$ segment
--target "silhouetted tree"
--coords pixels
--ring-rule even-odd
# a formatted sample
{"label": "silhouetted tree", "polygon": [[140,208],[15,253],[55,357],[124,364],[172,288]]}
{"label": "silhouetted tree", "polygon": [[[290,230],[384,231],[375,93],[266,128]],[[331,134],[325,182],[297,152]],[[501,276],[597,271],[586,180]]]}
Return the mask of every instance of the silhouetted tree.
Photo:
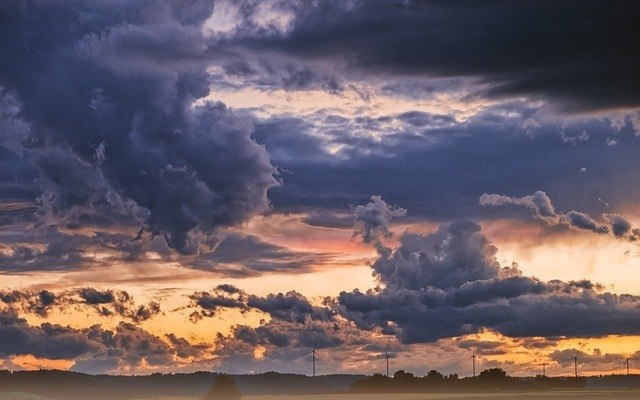
{"label": "silhouetted tree", "polygon": [[493,368],[484,370],[480,373],[478,377],[480,381],[487,382],[496,382],[503,381],[507,379],[507,372],[500,368]]}
{"label": "silhouetted tree", "polygon": [[403,370],[399,370],[395,372],[393,378],[396,379],[403,379],[412,378],[415,376],[411,373],[407,372]]}
{"label": "silhouetted tree", "polygon": [[231,376],[225,375],[220,375],[216,377],[216,378],[212,386],[209,390],[204,397],[204,400],[237,400],[241,398],[241,394],[240,393],[235,386],[235,382]]}
{"label": "silhouetted tree", "polygon": [[430,370],[427,374],[426,378],[430,380],[439,381],[443,380],[444,379],[444,375],[438,371],[436,370]]}

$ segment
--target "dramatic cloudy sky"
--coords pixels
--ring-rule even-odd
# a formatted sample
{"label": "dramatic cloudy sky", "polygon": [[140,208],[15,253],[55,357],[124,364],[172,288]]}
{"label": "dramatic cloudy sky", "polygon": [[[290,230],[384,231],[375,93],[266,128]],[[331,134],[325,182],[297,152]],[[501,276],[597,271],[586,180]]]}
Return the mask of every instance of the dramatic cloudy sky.
{"label": "dramatic cloudy sky", "polygon": [[549,375],[570,374],[577,351],[582,374],[623,371],[625,358],[640,358],[640,53],[637,48],[639,11],[635,1],[597,1],[283,0],[5,0],[0,3],[0,369],[60,368],[93,373],[137,373],[208,370],[242,373],[269,371],[311,373],[310,349],[320,349],[319,373],[381,373],[383,352],[392,354],[391,367],[424,375],[429,369],[469,376],[471,353],[477,353],[479,368],[501,366],[513,374],[536,374],[546,362]]}

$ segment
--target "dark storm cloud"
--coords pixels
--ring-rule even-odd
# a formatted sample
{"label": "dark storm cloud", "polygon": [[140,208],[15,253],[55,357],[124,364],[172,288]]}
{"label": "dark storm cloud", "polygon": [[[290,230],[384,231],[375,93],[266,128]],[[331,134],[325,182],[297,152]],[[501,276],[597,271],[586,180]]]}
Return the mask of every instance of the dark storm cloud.
{"label": "dark storm cloud", "polygon": [[372,265],[376,277],[383,286],[363,293],[358,291],[340,293],[337,301],[344,316],[363,329],[381,328],[384,332],[396,335],[403,343],[431,342],[442,338],[459,336],[489,329],[510,337],[557,336],[580,337],[638,333],[637,323],[640,319],[640,297],[605,292],[603,287],[588,281],[569,282],[555,281],[544,282],[534,277],[526,277],[515,267],[501,267],[496,258],[497,249],[482,233],[479,225],[473,221],[463,220],[441,225],[437,232],[426,234],[406,233],[399,237],[400,246],[395,249],[379,248],[379,257]]}
{"label": "dark storm cloud", "polygon": [[12,128],[1,131],[4,146],[23,156],[38,173],[38,214],[45,223],[73,229],[85,226],[105,226],[127,222],[166,238],[170,246],[182,253],[205,251],[217,243],[217,228],[234,224],[252,214],[268,209],[266,191],[277,184],[266,151],[251,139],[251,126],[236,117],[221,104],[204,103],[194,107],[192,102],[209,94],[207,64],[215,56],[202,36],[201,25],[212,12],[212,1],[194,1],[187,4],[160,1],[95,3],[91,2],[63,2],[59,3],[8,1],[0,5],[0,50],[3,56],[0,66],[0,83],[3,109],[1,123]]}
{"label": "dark storm cloud", "polygon": [[[310,208],[345,212],[352,204],[364,204],[373,192],[393,203],[410,210],[413,217],[443,221],[465,216],[477,218],[494,218],[501,214],[478,206],[478,197],[485,193],[513,193],[522,198],[542,188],[554,199],[554,205],[566,210],[574,209],[594,215],[610,213],[640,195],[635,183],[640,177],[640,164],[636,155],[640,144],[629,119],[619,125],[611,119],[584,118],[565,122],[552,119],[522,104],[504,104],[490,107],[455,125],[417,128],[403,123],[393,114],[375,119],[378,127],[355,116],[333,127],[322,122],[325,116],[308,117],[317,124],[298,118],[271,118],[256,124],[256,140],[265,145],[273,160],[283,171],[283,185],[269,192],[275,211],[306,211]],[[535,194],[528,201],[543,216],[554,216],[556,211]],[[576,135],[584,131],[589,132],[590,138],[573,146],[564,142],[561,135]],[[615,138],[619,144],[615,146],[606,145],[609,138]],[[333,155],[328,148],[339,146],[340,150]],[[587,173],[577,173],[584,166],[588,167]],[[530,120],[540,121],[532,129]]]}
{"label": "dark storm cloud", "polygon": [[556,212],[549,196],[544,191],[538,191],[532,195],[516,198],[503,195],[493,194],[483,194],[479,199],[479,204],[483,206],[488,206],[497,207],[509,205],[523,206],[534,211],[534,216],[544,220],[551,225],[566,225],[572,228],[590,231],[595,233],[604,234],[612,233],[615,237],[622,238],[626,238],[633,241],[637,239],[640,232],[639,228],[633,228],[630,222],[625,218],[618,214],[602,214],[605,224],[598,223],[589,214],[573,210],[566,213]]}
{"label": "dark storm cloud", "polygon": [[554,101],[560,108],[578,111],[624,107],[635,108],[640,102],[640,81],[635,73],[640,67],[640,59],[635,48],[638,35],[637,20],[640,10],[635,2],[627,0],[609,2],[597,1],[570,1],[559,3],[536,1],[514,3],[500,0],[487,2],[451,1],[409,1],[405,2],[324,0],[312,3],[286,2],[294,16],[291,28],[282,33],[258,28],[247,22],[227,39],[229,48],[247,48],[263,54],[270,52],[296,57],[305,61],[329,61],[355,74],[364,72],[385,76],[470,77],[486,87],[481,94],[492,96],[540,96]]}

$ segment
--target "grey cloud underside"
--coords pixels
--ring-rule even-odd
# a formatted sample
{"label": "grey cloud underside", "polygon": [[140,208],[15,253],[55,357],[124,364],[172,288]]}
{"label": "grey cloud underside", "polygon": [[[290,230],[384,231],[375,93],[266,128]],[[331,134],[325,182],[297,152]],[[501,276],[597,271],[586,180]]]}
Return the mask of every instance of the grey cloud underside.
{"label": "grey cloud underside", "polygon": [[266,58],[281,55],[331,64],[343,72],[362,77],[362,73],[386,76],[472,77],[486,86],[479,94],[486,96],[537,96],[552,100],[561,109],[576,111],[618,108],[636,108],[640,101],[640,81],[636,72],[640,66],[640,57],[635,49],[639,32],[636,23],[640,10],[635,1],[566,1],[559,4],[542,1],[516,3],[500,0],[482,3],[465,1],[411,1],[405,2],[324,0],[312,3],[285,2],[283,7],[294,14],[292,26],[284,32],[258,28],[247,22],[226,39],[226,47],[232,49],[250,49]]}
{"label": "grey cloud underside", "polygon": [[181,4],[166,2],[67,2],[59,3],[8,1],[0,6],[0,50],[4,56],[0,64],[4,124],[11,127],[2,131],[2,143],[29,162],[37,174],[38,214],[47,223],[72,228],[109,225],[125,220],[166,239],[170,246],[185,254],[217,244],[216,232],[219,227],[231,225],[268,208],[267,190],[276,185],[275,172],[264,149],[251,139],[251,126],[233,115],[222,104],[191,105],[209,93],[207,62],[215,56],[203,38],[200,26],[212,11],[212,1],[197,1]]}

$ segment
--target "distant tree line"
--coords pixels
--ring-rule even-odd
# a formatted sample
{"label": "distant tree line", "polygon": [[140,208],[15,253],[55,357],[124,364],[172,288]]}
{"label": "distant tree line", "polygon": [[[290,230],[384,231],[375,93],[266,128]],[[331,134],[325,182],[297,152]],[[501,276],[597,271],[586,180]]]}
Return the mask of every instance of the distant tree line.
{"label": "distant tree line", "polygon": [[422,377],[415,376],[411,373],[399,370],[391,377],[380,374],[375,374],[371,377],[355,381],[351,386],[351,393],[384,393],[458,391],[492,391],[501,390],[505,391],[579,389],[584,388],[586,383],[586,378],[582,377],[546,377],[540,376],[525,378],[509,376],[506,371],[500,368],[485,369],[476,377],[459,378],[457,374],[445,375],[436,370],[432,370]]}
{"label": "distant tree line", "polygon": [[[284,374],[273,372],[258,374],[232,376],[235,383],[223,375],[211,372],[164,374],[157,373],[143,376],[92,375],[67,371],[54,371],[50,370],[9,372],[0,370],[0,400],[3,392],[26,392],[55,400],[124,400],[133,398],[178,397],[212,400],[224,399],[223,395],[230,399],[236,399],[239,391],[243,394],[268,394],[272,395],[342,393],[440,392],[507,391],[535,391],[567,389],[595,388],[606,389],[640,388],[640,375],[616,375],[581,377],[510,377],[502,368],[485,369],[476,377],[461,378],[456,374],[445,375],[435,370],[430,371],[422,377],[400,370],[391,377],[378,374],[372,376],[358,375],[328,375],[313,377],[297,374]],[[221,379],[218,386],[217,377]]]}

